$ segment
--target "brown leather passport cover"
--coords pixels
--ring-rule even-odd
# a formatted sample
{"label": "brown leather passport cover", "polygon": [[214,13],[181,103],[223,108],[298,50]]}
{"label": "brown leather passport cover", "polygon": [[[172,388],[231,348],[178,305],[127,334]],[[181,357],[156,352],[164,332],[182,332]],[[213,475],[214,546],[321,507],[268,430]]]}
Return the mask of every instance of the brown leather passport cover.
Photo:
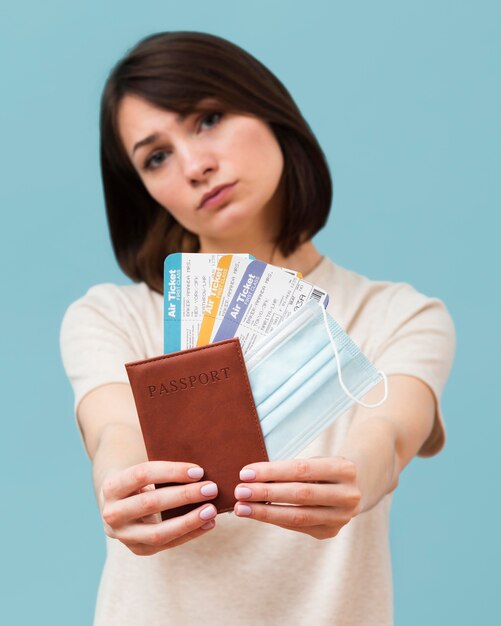
{"label": "brown leather passport cover", "polygon": [[[232,510],[235,502],[234,490],[239,481],[239,470],[249,463],[269,460],[254,402],[239,339],[232,338],[207,345],[125,364],[132,389],[149,460],[183,461],[197,464],[204,468],[203,480],[212,480],[218,484],[218,497],[207,500],[215,505],[218,513]],[[203,500],[163,511],[161,515],[163,520],[186,513],[202,504]],[[155,484],[157,488],[178,483]]]}

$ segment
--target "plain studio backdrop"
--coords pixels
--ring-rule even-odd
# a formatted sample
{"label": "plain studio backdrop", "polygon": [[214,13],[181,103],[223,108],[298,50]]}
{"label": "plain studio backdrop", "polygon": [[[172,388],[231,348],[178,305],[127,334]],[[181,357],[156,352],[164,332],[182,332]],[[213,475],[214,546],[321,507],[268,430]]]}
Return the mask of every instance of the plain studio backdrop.
{"label": "plain studio backdrop", "polygon": [[393,501],[391,527],[396,623],[408,626],[492,624],[499,606],[499,389],[500,317],[499,272],[501,131],[500,116],[501,7],[497,2],[424,1],[420,2],[228,2],[120,1],[75,3],[59,0],[23,0],[2,5],[0,20],[1,108],[2,306],[2,492],[1,620],[2,624],[90,625],[105,552],[105,537],[92,490],[91,467],[80,441],[72,410],[73,396],[60,361],[58,337],[61,318],[68,304],[99,282],[130,283],[115,263],[107,230],[98,159],[98,114],[100,93],[111,66],[139,39],[156,31],[195,30],[221,35],[252,53],[275,73],[291,93],[327,155],[334,182],[334,198],[328,226],[314,239],[320,250],[341,265],[375,279],[409,282],[424,294],[443,298],[456,323],[458,345],[455,363],[442,399],[448,439],[445,450],[431,459],[414,459],[403,473]]}

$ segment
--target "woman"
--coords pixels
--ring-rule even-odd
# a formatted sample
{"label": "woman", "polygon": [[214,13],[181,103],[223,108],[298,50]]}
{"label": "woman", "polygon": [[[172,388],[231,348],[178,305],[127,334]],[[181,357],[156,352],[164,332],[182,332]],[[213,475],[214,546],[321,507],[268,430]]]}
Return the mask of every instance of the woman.
{"label": "woman", "polygon": [[[219,37],[197,32],[158,33],[139,42],[113,69],[106,84],[101,102],[101,165],[109,227],[117,260],[133,285],[98,284],[68,307],[61,328],[61,350],[65,367],[75,392],[75,412],[85,448],[92,462],[95,491],[107,537],[107,558],[100,585],[94,625],[216,624],[353,624],[381,626],[392,623],[392,590],[388,527],[391,498],[401,472],[414,456],[430,457],[441,450],[446,439],[439,400],[451,367],[455,346],[454,323],[441,300],[423,295],[408,284],[373,280],[341,267],[319,252],[310,239],[326,224],[331,202],[331,180],[324,154],[287,90],[267,68],[239,47]],[[163,353],[163,262],[166,255],[175,252],[247,252],[264,261],[296,270],[331,294],[329,311],[377,367],[388,375],[388,400],[377,409],[352,408],[308,446],[297,460],[252,464],[242,469],[234,513],[218,515],[210,502],[217,493],[217,485],[203,479],[203,469],[190,462],[148,462],[124,364]],[[161,522],[160,511],[192,502],[201,504],[187,514]],[[383,394],[379,384],[363,400],[376,402]],[[174,482],[180,485],[155,490],[153,483]]]}

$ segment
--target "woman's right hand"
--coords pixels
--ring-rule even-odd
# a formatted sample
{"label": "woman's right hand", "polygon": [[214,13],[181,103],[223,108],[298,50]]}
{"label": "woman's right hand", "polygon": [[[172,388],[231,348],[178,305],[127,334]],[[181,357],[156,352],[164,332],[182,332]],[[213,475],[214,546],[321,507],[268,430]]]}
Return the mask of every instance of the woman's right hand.
{"label": "woman's right hand", "polygon": [[[160,511],[195,502],[208,502],[217,495],[217,485],[210,481],[198,482],[203,474],[203,469],[191,463],[163,461],[147,461],[107,475],[103,481],[99,496],[100,500],[99,504],[106,534],[121,541],[136,555],[147,556],[182,544],[198,537],[214,528],[217,511],[213,504],[205,504],[185,514],[162,521]],[[154,483],[185,483],[156,489]]]}

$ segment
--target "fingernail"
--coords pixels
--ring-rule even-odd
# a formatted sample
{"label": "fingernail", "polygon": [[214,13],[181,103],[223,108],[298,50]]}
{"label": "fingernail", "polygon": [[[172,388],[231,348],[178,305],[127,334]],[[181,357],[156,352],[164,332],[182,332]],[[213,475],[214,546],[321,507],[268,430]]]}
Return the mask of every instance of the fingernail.
{"label": "fingernail", "polygon": [[244,469],[240,471],[240,479],[242,480],[246,480],[253,479],[257,476],[256,475],[255,471],[251,469]]}
{"label": "fingernail", "polygon": [[209,520],[211,521],[207,522],[200,527],[201,529],[206,530],[214,527],[215,525],[215,521],[213,520]]}
{"label": "fingernail", "polygon": [[252,511],[251,507],[248,506],[243,504],[239,504],[238,506],[237,504],[237,511],[236,511],[238,515],[246,516],[250,515]]}
{"label": "fingernail", "polygon": [[217,513],[217,511],[215,507],[211,505],[203,509],[200,513],[200,518],[204,520],[207,520],[214,517]]}
{"label": "fingernail", "polygon": [[252,496],[252,492],[250,488],[244,487],[237,487],[235,491],[235,497],[238,499],[242,499],[248,498]]}
{"label": "fingernail", "polygon": [[190,478],[194,478],[198,479],[202,477],[204,473],[204,472],[203,468],[197,467],[193,467],[195,468],[188,468],[187,473]]}
{"label": "fingernail", "polygon": [[215,496],[218,492],[218,488],[216,484],[215,483],[210,483],[201,487],[201,494],[205,496]]}

